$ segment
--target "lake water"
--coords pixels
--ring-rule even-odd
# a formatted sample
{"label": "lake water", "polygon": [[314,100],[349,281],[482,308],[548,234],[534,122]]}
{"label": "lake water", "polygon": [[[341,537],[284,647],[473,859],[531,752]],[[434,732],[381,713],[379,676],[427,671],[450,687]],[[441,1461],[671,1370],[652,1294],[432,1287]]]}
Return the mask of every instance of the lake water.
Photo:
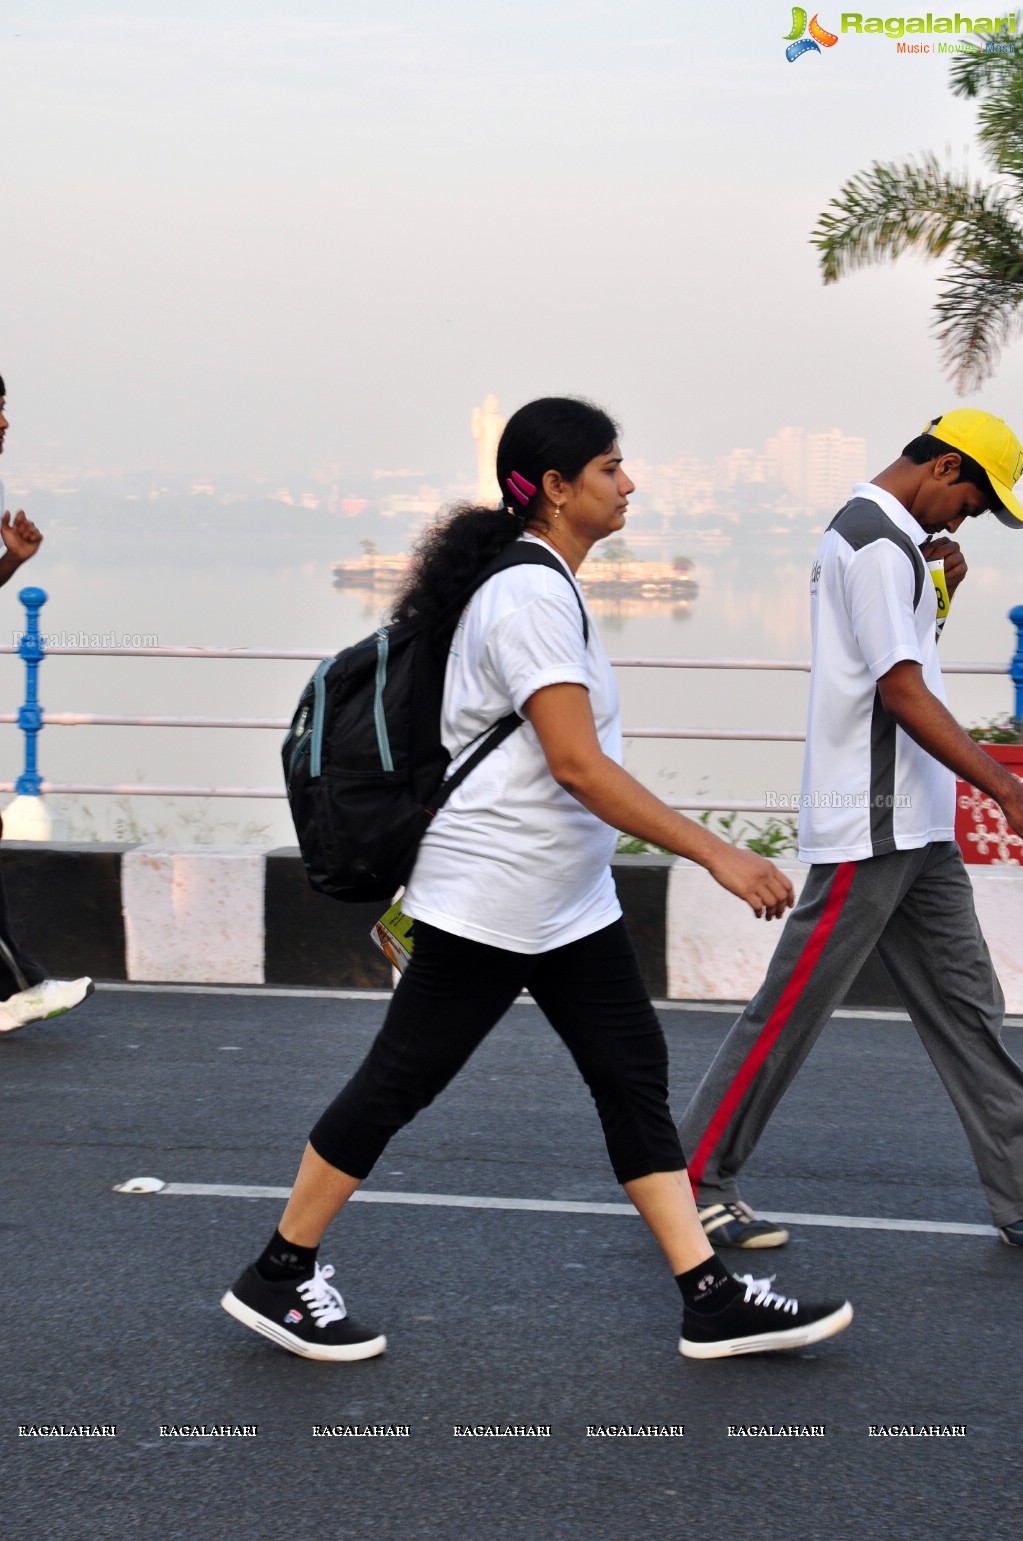
{"label": "lake water", "polygon": [[[47,547],[23,577],[50,594],[41,618],[44,633],[154,634],[161,644],[336,649],[373,630],[385,600],[334,588],[329,566],[338,553],[327,540],[296,557],[283,534],[236,543],[214,542],[199,556],[182,540],[152,533],[135,539],[128,557],[110,541]],[[593,606],[610,656],[808,658],[808,575],[818,536],[805,531],[777,537],[753,528],[736,532],[731,547],[715,551],[675,539],[694,556],[701,591],[688,607],[630,600]],[[288,662],[76,658],[48,657],[41,670],[40,700],[51,711],[289,718],[312,664]],[[50,727],[39,738],[41,773],[52,782],[280,786],[279,731]],[[625,726],[803,730],[807,681],[806,674],[624,669],[618,673]],[[66,814],[73,838],[294,841],[285,803],[253,800],[53,798],[54,811]],[[695,798],[761,801],[767,791],[794,792],[799,786],[801,745],[682,743],[628,743],[627,766],[670,802]],[[1006,612],[1023,599],[1023,539],[987,519],[961,532],[972,571],[954,603],[941,645],[946,660],[1008,663],[1016,642]],[[1013,696],[1009,679],[948,677],[951,710],[966,724],[1011,711]],[[3,702],[12,711],[23,700],[23,664],[5,655],[0,660]],[[13,779],[22,767],[21,734],[0,726],[2,777]],[[7,643],[23,622],[16,581],[5,590]]]}

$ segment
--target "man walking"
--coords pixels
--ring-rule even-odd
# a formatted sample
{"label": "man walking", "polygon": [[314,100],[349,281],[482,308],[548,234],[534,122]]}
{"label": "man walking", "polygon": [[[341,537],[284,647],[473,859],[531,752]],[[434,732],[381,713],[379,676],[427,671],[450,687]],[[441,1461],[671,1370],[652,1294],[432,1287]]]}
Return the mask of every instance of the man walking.
{"label": "man walking", "polygon": [[[2,881],[0,877],[0,1033],[12,1031],[29,1023],[61,1014],[77,1005],[93,992],[93,982],[86,977],[70,981],[50,979],[43,968],[22,951],[12,933]],[[41,544],[42,535],[21,510],[13,517],[4,507],[4,487],[0,480],[0,536],[4,549],[0,562],[0,586],[8,582],[21,565],[33,557]],[[3,450],[8,423],[5,414],[5,385],[0,377],[0,454]]]}
{"label": "man walking", "polygon": [[736,1180],[778,1102],[874,946],[884,963],[965,1127],[995,1224],[1005,1242],[1023,1247],[1023,1073],[1000,1043],[1004,1001],[976,916],[971,884],[954,838],[955,778],[960,775],[996,800],[1013,830],[1023,836],[1023,785],[975,744],[947,711],[936,645],[937,593],[924,559],[941,556],[950,592],[967,571],[957,543],[937,536],[988,510],[1011,529],[1023,529],[1023,509],[1011,491],[1023,472],[1023,447],[1004,422],[985,412],[960,408],[936,419],[872,482],[859,484],[823,536],[811,573],[812,667],[799,821],[800,859],[811,864],[802,895],[789,917],[761,988],[733,1026],[681,1120],[680,1131],[704,1229],[714,1244],[758,1249],[785,1244],[787,1231],[757,1217],[740,1199]]}

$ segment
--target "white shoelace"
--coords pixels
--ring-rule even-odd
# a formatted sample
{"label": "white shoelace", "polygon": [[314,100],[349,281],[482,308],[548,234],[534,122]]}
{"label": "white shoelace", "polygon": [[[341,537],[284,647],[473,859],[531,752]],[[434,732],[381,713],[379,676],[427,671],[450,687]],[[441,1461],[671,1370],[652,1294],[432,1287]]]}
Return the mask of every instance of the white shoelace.
{"label": "white shoelace", "polygon": [[336,1273],[332,1264],[322,1268],[316,1263],[313,1277],[298,1285],[296,1290],[309,1307],[318,1327],[323,1327],[332,1322],[345,1319],[347,1314],[343,1299],[339,1291],[327,1282]]}
{"label": "white shoelace", "polygon": [[775,1308],[774,1309],[793,1314],[798,1313],[798,1301],[794,1298],[784,1296],[772,1291],[770,1287],[774,1277],[756,1280],[749,1274],[735,1276],[738,1282],[746,1286],[745,1302],[748,1303],[753,1297],[756,1305]]}

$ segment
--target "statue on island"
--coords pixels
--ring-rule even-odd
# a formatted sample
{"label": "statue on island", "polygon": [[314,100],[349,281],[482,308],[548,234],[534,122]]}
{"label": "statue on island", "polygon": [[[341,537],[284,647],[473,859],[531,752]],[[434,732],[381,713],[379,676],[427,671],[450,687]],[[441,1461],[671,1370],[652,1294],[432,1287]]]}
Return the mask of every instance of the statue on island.
{"label": "statue on island", "polygon": [[496,471],[497,446],[505,426],[505,419],[500,415],[498,399],[492,394],[488,394],[482,407],[474,407],[472,415],[472,433],[477,445],[477,478],[476,501],[481,505],[493,505],[501,502],[501,493],[497,482]]}

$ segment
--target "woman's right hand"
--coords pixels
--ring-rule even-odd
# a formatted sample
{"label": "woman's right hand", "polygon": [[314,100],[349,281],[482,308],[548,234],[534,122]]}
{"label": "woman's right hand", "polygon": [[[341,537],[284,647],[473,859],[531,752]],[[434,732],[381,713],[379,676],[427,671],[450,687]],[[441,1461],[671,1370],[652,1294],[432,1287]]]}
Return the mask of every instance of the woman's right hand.
{"label": "woman's right hand", "polygon": [[791,880],[769,860],[752,852],[721,842],[721,848],[706,865],[709,873],[720,885],[749,904],[757,918],[780,919],[794,903],[795,895]]}

